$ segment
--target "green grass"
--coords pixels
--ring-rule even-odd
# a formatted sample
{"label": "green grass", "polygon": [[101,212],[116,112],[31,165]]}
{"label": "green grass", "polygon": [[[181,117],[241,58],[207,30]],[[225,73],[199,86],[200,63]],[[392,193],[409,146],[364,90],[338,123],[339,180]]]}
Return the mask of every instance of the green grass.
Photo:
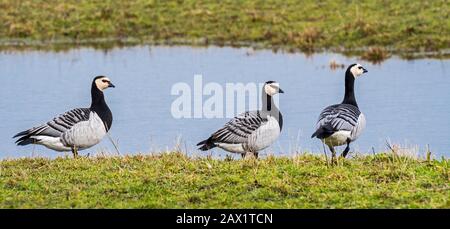
{"label": "green grass", "polygon": [[450,49],[450,5],[447,0],[399,0],[395,1],[369,0],[358,1],[344,0],[331,1],[295,0],[226,0],[222,1],[208,0],[132,0],[128,1],[54,0],[35,0],[31,1],[1,0],[0,29],[0,41],[4,48],[22,46],[50,47],[84,45],[96,45],[110,47],[115,45],[138,44],[157,44],[220,45],[253,46],[261,48],[286,49],[292,51],[314,52],[326,49],[339,52],[355,52],[362,56],[371,47],[403,55],[420,52],[438,52],[430,55],[449,55],[438,53]]}
{"label": "green grass", "polygon": [[47,159],[39,158],[29,158],[0,161],[0,208],[450,208],[449,159],[433,160],[420,160],[386,154],[379,154],[375,156],[359,156],[339,162],[337,166],[327,166],[322,156],[304,154],[292,157],[269,157],[257,160],[220,160],[208,158],[192,158],[179,153],[173,153],[154,156],[97,157],[72,159],[68,158]]}

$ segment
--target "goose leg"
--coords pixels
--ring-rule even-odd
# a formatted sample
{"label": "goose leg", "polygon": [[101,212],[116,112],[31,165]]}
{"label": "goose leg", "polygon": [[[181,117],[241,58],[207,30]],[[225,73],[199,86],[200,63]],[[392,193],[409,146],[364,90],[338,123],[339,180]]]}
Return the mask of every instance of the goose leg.
{"label": "goose leg", "polygon": [[336,152],[333,146],[329,146],[329,148],[332,154],[332,156],[331,160],[332,164],[336,164]]}
{"label": "goose leg", "polygon": [[348,153],[350,149],[350,141],[347,141],[347,145],[342,154],[341,155],[342,158],[345,158]]}
{"label": "goose leg", "polygon": [[76,146],[75,145],[72,149],[72,151],[74,158],[77,158],[78,156],[78,151]]}

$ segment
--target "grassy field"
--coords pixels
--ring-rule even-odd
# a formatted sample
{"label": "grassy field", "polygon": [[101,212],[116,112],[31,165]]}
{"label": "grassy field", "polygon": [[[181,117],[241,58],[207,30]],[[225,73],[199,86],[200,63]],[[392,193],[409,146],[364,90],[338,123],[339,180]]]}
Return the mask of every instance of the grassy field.
{"label": "grassy field", "polygon": [[240,160],[220,160],[208,158],[191,158],[179,153],[151,156],[99,157],[74,159],[68,158],[47,159],[37,158],[6,160],[0,161],[0,208],[450,208],[449,165],[450,160],[420,160],[386,154],[379,154],[375,156],[360,156],[342,161],[336,166],[327,166],[324,157],[305,154],[292,157],[269,157],[257,160],[252,159]]}
{"label": "grassy field", "polygon": [[165,1],[153,0],[108,1],[74,0],[26,0],[22,1],[10,0],[0,0],[1,15],[0,38],[1,47],[6,48],[28,47],[65,48],[80,45],[94,45],[107,48],[115,45],[152,44],[167,44],[252,46],[259,48],[285,49],[291,51],[311,52],[325,50],[361,55],[364,58],[385,58],[392,53],[400,54],[407,57],[419,52],[434,56],[447,56],[450,45],[450,5],[447,0],[412,1],[408,0],[387,1],[375,0],[352,1],[348,0],[327,1],[299,0],[256,0],[226,0],[222,1],[208,0],[169,0]]}

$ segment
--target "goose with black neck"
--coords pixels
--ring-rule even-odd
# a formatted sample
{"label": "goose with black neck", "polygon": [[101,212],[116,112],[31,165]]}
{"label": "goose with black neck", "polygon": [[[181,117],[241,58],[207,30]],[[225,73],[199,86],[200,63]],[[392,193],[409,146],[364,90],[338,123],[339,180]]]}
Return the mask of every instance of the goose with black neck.
{"label": "goose with black neck", "polygon": [[105,76],[98,76],[93,79],[91,87],[91,96],[92,102],[90,108],[76,108],[56,117],[50,121],[46,123],[16,134],[14,138],[20,137],[15,143],[22,146],[30,144],[35,144],[42,145],[50,149],[61,152],[68,151],[72,151],[74,157],[78,157],[78,151],[89,148],[99,143],[110,129],[113,121],[112,113],[105,101],[104,94],[104,89],[116,87],[111,82],[109,78]]}
{"label": "goose with black neck", "polygon": [[264,85],[262,91],[262,106],[261,110],[251,111],[247,111],[237,116],[228,122],[220,129],[215,132],[207,139],[198,143],[197,146],[200,146],[199,150],[206,151],[218,147],[226,151],[234,153],[238,153],[242,155],[242,157],[253,156],[257,158],[260,151],[270,146],[279,136],[281,132],[283,124],[283,118],[280,111],[274,102],[273,96],[279,93],[284,93],[277,82],[273,81],[267,81]]}
{"label": "goose with black neck", "polygon": [[325,108],[320,114],[316,126],[316,131],[312,134],[312,138],[316,137],[321,140],[328,146],[332,154],[332,161],[336,163],[336,153],[334,147],[343,145],[347,145],[340,157],[345,158],[350,149],[350,143],[356,140],[360,136],[366,125],[366,120],[364,114],[360,111],[355,97],[354,86],[355,80],[359,77],[368,72],[364,67],[357,63],[349,66],[346,71],[345,76],[345,92],[343,101],[339,104],[332,105]]}

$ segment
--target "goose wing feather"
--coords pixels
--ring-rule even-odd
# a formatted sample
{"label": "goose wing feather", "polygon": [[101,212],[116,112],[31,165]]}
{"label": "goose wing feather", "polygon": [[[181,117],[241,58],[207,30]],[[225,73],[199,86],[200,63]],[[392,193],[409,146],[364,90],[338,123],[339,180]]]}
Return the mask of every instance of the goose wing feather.
{"label": "goose wing feather", "polygon": [[239,115],[231,120],[227,123],[220,129],[214,133],[213,133],[211,137],[214,142],[227,143],[235,144],[238,143],[243,143],[247,142],[248,137],[268,121],[267,116],[260,111],[249,111]]}
{"label": "goose wing feather", "polygon": [[327,107],[323,110],[320,115],[316,127],[316,132],[312,135],[320,138],[328,136],[335,132],[344,130],[345,131],[352,131],[358,128],[358,121],[361,114],[360,110],[355,106],[347,104],[338,104]]}
{"label": "goose wing feather", "polygon": [[39,136],[60,137],[64,133],[69,130],[78,123],[89,120],[90,108],[77,108],[67,112],[56,117],[51,121],[47,122],[47,123],[30,129],[19,133],[13,137],[22,137],[17,140],[17,144],[33,136]]}

